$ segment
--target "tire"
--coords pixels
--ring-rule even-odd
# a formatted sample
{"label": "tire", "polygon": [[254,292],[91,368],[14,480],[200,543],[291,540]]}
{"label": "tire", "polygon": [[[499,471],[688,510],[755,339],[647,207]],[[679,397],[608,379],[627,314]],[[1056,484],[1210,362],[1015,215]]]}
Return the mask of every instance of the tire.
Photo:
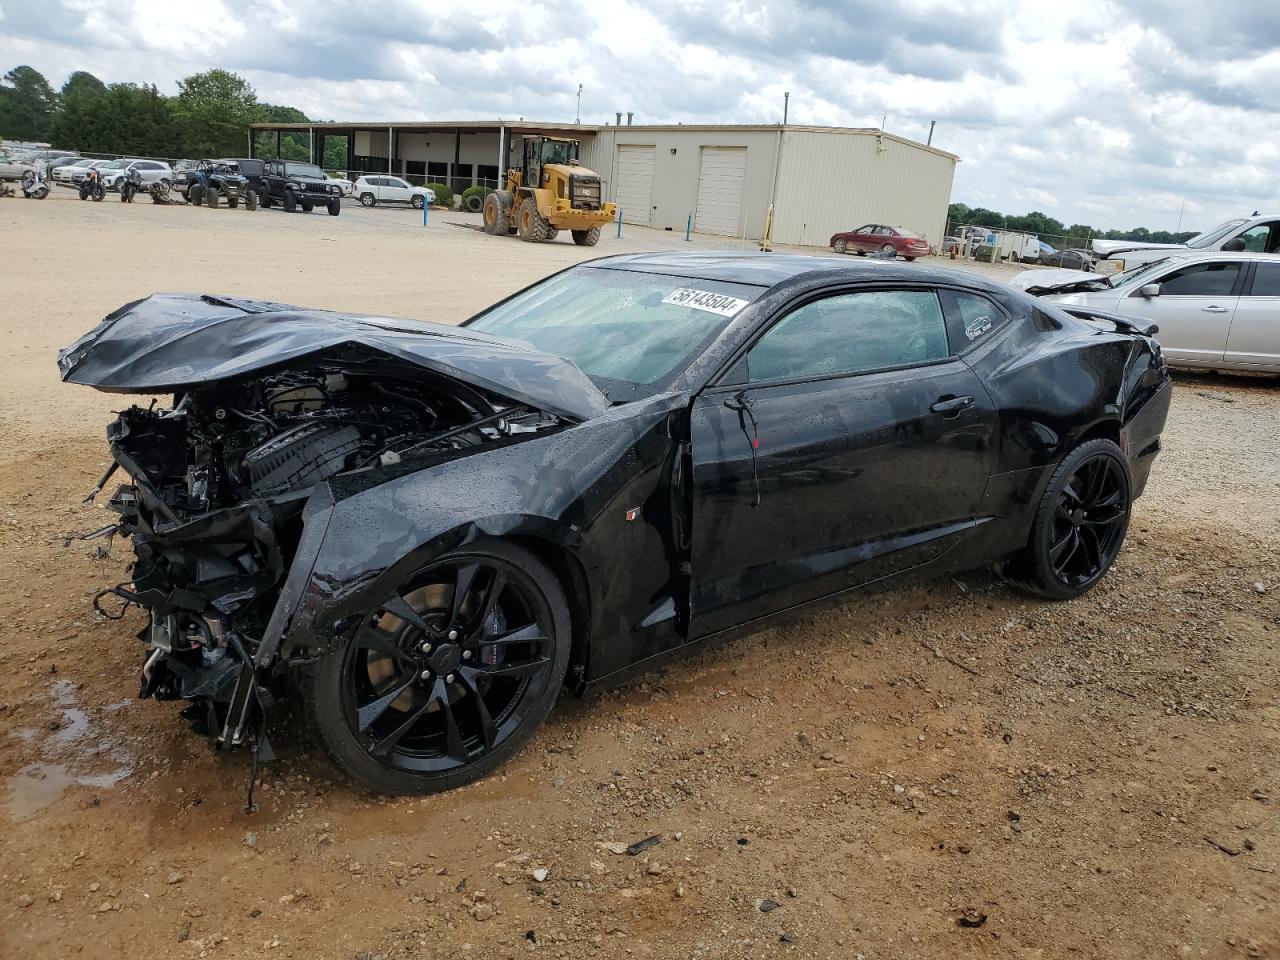
{"label": "tire", "polygon": [[312,201],[304,199],[300,201],[300,205],[304,213],[309,213],[313,211],[315,205]]}
{"label": "tire", "polygon": [[896,260],[897,254],[895,248],[890,244],[884,244],[880,249],[880,253],[886,253],[893,252]]}
{"label": "tire", "polygon": [[424,198],[419,195],[414,195],[411,199],[411,206],[415,209],[422,209],[424,205]]}
{"label": "tire", "polygon": [[245,207],[247,211],[256,211],[258,204],[258,198],[256,192],[252,190],[248,190],[245,194]]}
{"label": "tire", "polygon": [[484,204],[484,200],[480,195],[473,194],[462,199],[462,205],[465,210],[469,212],[476,213],[481,212]]}
{"label": "tire", "polygon": [[1038,504],[1027,546],[1009,565],[1013,579],[1026,590],[1043,597],[1064,600],[1082,596],[1106,574],[1123,544],[1132,508],[1132,479],[1127,462],[1117,444],[1107,439],[1096,439],[1078,445],[1056,467]]}
{"label": "tire", "polygon": [[[569,614],[562,587],[547,567],[528,551],[502,540],[484,539],[445,553],[410,576],[361,618],[361,624],[332,649],[297,669],[293,681],[303,722],[310,736],[339,769],[366,788],[387,794],[425,794],[455,788],[485,775],[510,759],[549,715],[564,681],[571,643]],[[465,581],[458,633],[450,633],[452,596]],[[500,574],[502,586],[492,601],[487,592]],[[485,637],[502,639],[502,644],[484,641]]]}
{"label": "tire", "polygon": [[553,227],[548,224],[545,234],[544,240],[549,242],[555,240],[558,236],[559,230]]}
{"label": "tire", "polygon": [[833,243],[832,248],[835,253],[840,254],[846,253],[847,249],[847,240],[840,238]]}
{"label": "tire", "polygon": [[483,224],[485,232],[498,236],[506,236],[510,231],[513,200],[512,194],[507,191],[493,191],[485,197],[483,208]]}
{"label": "tire", "polygon": [[914,256],[907,256],[903,258],[908,262],[914,262],[917,258]]}
{"label": "tire", "polygon": [[598,225],[585,230],[573,230],[572,233],[573,240],[576,245],[589,247],[597,245],[600,235],[601,229]]}
{"label": "tire", "polygon": [[1016,252],[1011,252],[1008,258],[1009,262],[1014,263],[1020,263],[1020,255]]}
{"label": "tire", "polygon": [[93,202],[101,202],[106,197],[106,188],[99,184],[94,187],[91,192],[91,198]]}
{"label": "tire", "polygon": [[517,208],[517,228],[520,238],[527,242],[539,243],[546,240],[550,226],[537,209],[536,201],[531,197],[524,197]]}
{"label": "tire", "polygon": [[32,198],[39,200],[45,199],[49,194],[49,189],[47,186],[43,186],[36,189],[31,195]]}
{"label": "tire", "polygon": [[340,200],[332,200],[327,206],[327,211],[329,215],[335,217],[340,215],[341,208],[341,204]]}
{"label": "tire", "polygon": [[273,200],[269,192],[263,190],[258,197],[258,202],[262,208],[268,209],[273,205]]}
{"label": "tire", "polygon": [[297,199],[294,193],[290,190],[286,188],[283,197],[283,207],[286,213],[290,213],[295,212],[297,205]]}
{"label": "tire", "polygon": [[376,205],[377,201],[373,194],[367,192],[360,195],[360,203],[367,208],[371,208]]}
{"label": "tire", "polygon": [[188,188],[187,199],[188,203],[199,206],[203,204],[204,200],[204,189],[199,183],[194,183]]}
{"label": "tire", "polygon": [[240,201],[238,197],[231,197],[229,196],[227,201],[229,208],[234,209],[238,209]]}
{"label": "tire", "polygon": [[219,200],[219,189],[215,186],[211,185],[204,191],[204,198],[206,206],[211,209],[217,209]]}

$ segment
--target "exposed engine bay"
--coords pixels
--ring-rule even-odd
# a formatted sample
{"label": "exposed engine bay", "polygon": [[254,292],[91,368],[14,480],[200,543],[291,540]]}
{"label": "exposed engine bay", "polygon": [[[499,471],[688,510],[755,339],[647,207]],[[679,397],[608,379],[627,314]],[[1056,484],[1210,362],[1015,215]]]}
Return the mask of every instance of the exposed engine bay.
{"label": "exposed engine bay", "polygon": [[[186,717],[221,746],[235,746],[244,739],[254,698],[270,697],[270,688],[255,681],[254,658],[301,534],[303,509],[313,488],[326,480],[415,469],[421,462],[557,426],[560,418],[492,397],[468,385],[377,358],[349,353],[284,368],[267,375],[216,383],[176,395],[172,408],[130,406],[107,429],[115,462],[133,478],[113,495],[109,506],[121,515],[117,531],[131,540],[136,556],[131,581],[103,592],[127,605],[138,604],[151,611],[151,624],[140,634],[150,647],[143,673],[141,696],[192,701]],[[122,613],[102,606],[98,608],[109,617]]]}

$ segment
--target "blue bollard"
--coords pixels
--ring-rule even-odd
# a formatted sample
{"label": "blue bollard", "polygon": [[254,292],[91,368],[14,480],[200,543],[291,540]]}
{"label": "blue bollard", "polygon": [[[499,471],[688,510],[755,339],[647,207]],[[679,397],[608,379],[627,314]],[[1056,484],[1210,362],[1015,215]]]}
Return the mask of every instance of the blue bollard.
{"label": "blue bollard", "polygon": [[428,215],[429,203],[424,195],[423,202],[423,223],[424,229],[428,224]]}
{"label": "blue bollard", "polygon": [[621,237],[622,224],[622,210],[619,206],[617,214],[617,230],[616,237],[619,238]]}
{"label": "blue bollard", "polygon": [[685,238],[686,242],[690,241],[691,230],[692,216],[691,212],[688,216],[686,230],[686,236]]}

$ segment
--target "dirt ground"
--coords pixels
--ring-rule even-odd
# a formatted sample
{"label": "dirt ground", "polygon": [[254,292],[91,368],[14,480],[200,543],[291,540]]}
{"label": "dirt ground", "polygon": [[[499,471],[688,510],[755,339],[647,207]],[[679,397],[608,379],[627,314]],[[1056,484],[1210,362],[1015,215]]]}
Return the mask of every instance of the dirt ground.
{"label": "dirt ground", "polygon": [[[603,696],[561,703],[543,732],[500,775],[449,794],[414,801],[371,796],[336,778],[321,759],[289,741],[262,777],[259,814],[243,813],[249,757],[215,755],[178,718],[179,705],[137,701],[141,617],[101,622],[89,607],[94,591],[124,578],[126,549],[99,560],[96,543],[70,539],[110,520],[80,501],[106,465],[103,426],[121,399],[58,383],[54,353],[124,302],[161,290],[196,290],[452,322],[550,271],[591,255],[685,245],[681,237],[629,227],[592,250],[485,237],[470,216],[433,212],[427,229],[414,211],[345,209],[341,217],[77,202],[64,191],[46,201],[0,200],[0,419],[0,957],[456,958],[561,957],[1045,958],[1280,957],[1280,382],[1179,376],[1164,451],[1115,570],[1087,597],[1065,605],[1031,601],[982,573],[867,595],[788,627],[710,649]],[[659,841],[633,857],[619,847],[655,835]]]}

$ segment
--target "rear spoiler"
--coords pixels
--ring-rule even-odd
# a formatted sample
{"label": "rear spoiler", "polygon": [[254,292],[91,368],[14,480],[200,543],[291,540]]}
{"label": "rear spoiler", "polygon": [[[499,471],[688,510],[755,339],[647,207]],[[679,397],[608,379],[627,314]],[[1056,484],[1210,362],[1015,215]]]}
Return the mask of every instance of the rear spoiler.
{"label": "rear spoiler", "polygon": [[1078,318],[1091,321],[1104,321],[1113,324],[1119,332],[1142,335],[1149,337],[1154,336],[1158,331],[1158,326],[1156,322],[1140,318],[1120,315],[1116,313],[1075,306],[1058,305],[1060,309]]}

